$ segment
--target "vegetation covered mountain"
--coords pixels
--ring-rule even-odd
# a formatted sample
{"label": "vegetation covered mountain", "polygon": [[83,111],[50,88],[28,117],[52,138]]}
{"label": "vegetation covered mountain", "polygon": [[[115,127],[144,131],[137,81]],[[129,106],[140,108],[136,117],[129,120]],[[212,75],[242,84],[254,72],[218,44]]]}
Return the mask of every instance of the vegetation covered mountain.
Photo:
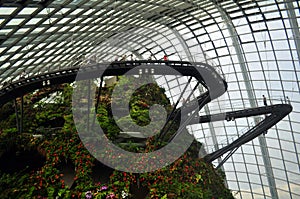
{"label": "vegetation covered mountain", "polygon": [[[200,143],[194,142],[188,151],[172,164],[151,173],[130,173],[114,170],[103,165],[94,158],[86,149],[79,137],[72,117],[71,102],[73,87],[65,83],[59,90],[52,88],[55,94],[52,101],[40,100],[39,92],[45,96],[45,91],[40,91],[24,96],[23,124],[22,133],[17,132],[15,106],[12,102],[5,105],[0,109],[1,120],[0,125],[0,159],[1,163],[0,170],[0,198],[127,198],[192,198],[232,198],[230,191],[225,187],[223,173],[214,169],[212,165],[198,158],[197,155]],[[164,146],[165,142],[157,142],[156,135],[145,139],[132,139],[119,134],[121,130],[116,124],[111,112],[111,95],[115,86],[102,88],[96,116],[104,132],[114,143],[127,150],[138,152],[149,152]],[[170,102],[164,93],[164,89],[155,84],[148,84],[136,89],[130,99],[130,115],[120,118],[118,122],[125,122],[131,118],[137,125],[144,126],[150,123],[149,108],[154,104],[159,104],[165,107],[166,111],[170,113],[172,109]],[[118,83],[125,88],[130,81],[134,81],[133,77],[120,77]],[[169,136],[177,129],[176,124],[170,131]],[[42,135],[42,138],[32,136],[37,134]],[[17,102],[18,110],[20,106],[19,98]],[[48,88],[46,96],[50,96]]]}

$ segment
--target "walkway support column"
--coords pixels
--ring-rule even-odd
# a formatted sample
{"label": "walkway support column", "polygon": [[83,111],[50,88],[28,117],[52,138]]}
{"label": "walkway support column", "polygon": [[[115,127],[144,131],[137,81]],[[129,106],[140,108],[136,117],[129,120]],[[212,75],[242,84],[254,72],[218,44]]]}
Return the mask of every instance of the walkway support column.
{"label": "walkway support column", "polygon": [[19,121],[18,106],[17,99],[14,99],[14,107],[15,109],[16,121],[17,130],[20,134],[20,126]]}

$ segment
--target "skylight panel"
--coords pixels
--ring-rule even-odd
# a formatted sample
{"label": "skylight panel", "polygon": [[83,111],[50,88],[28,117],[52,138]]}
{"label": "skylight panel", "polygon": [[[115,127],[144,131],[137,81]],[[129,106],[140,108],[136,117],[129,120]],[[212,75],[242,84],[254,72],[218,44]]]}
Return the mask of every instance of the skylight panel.
{"label": "skylight panel", "polygon": [[242,25],[244,26],[240,26],[236,27],[236,32],[237,30],[238,34],[244,34],[252,32],[251,31],[250,27],[248,26],[250,25]]}
{"label": "skylight panel", "polygon": [[[113,12],[116,12],[113,10],[111,10],[107,12],[106,15],[107,16],[109,16],[110,17]],[[107,10],[106,9],[106,11],[107,11]]]}
{"label": "skylight panel", "polygon": [[49,57],[43,62],[47,63],[51,61],[51,60],[55,58],[54,56],[51,56]]}
{"label": "skylight panel", "polygon": [[252,34],[250,32],[249,34],[245,34],[241,35],[243,34],[240,35],[240,40],[243,42],[241,43],[254,42],[254,39]]}
{"label": "skylight panel", "polygon": [[7,35],[14,29],[0,29],[0,35]]}
{"label": "skylight panel", "polygon": [[10,54],[10,52],[14,52],[18,50],[21,46],[15,46],[11,47],[8,51]]}
{"label": "skylight panel", "polygon": [[46,32],[51,32],[55,31],[58,27],[50,27],[49,30],[48,28]]}
{"label": "skylight panel", "polygon": [[272,40],[282,39],[286,39],[286,35],[284,31],[282,30],[283,31],[276,30],[272,30],[274,31],[270,31],[270,33]]}
{"label": "skylight panel", "polygon": [[1,47],[0,49],[0,53],[1,53],[7,48],[5,47]]}
{"label": "skylight panel", "polygon": [[99,15],[103,15],[101,14],[107,11],[104,9],[99,10],[97,13],[93,14],[98,16]]}
{"label": "skylight panel", "polygon": [[65,42],[58,42],[57,48],[63,48],[65,46]]}
{"label": "skylight panel", "polygon": [[93,18],[88,18],[86,19],[82,22],[80,23],[84,24],[88,24],[91,20],[92,22]]}
{"label": "skylight panel", "polygon": [[13,18],[15,19],[11,19],[7,24],[7,26],[17,26],[22,23],[25,19],[26,18]]}
{"label": "skylight panel", "polygon": [[264,15],[266,19],[270,19],[279,18],[280,16],[281,15],[277,12],[271,12],[269,13],[265,13]]}
{"label": "skylight panel", "polygon": [[81,27],[80,31],[85,31],[90,27],[86,25],[87,26]]}
{"label": "skylight panel", "polygon": [[212,32],[218,31],[219,29],[217,25],[211,25],[206,27],[207,32],[211,33]]}
{"label": "skylight panel", "polygon": [[268,21],[267,24],[269,30],[279,29],[283,29],[284,28],[283,24],[281,20],[277,20],[275,21]]}
{"label": "skylight panel", "polygon": [[42,62],[44,62],[42,61],[46,58],[42,57],[38,59],[33,63],[36,64],[40,64]]}
{"label": "skylight panel", "polygon": [[0,62],[1,62],[5,61],[8,57],[8,55],[2,55],[4,56],[0,56]]}
{"label": "skylight panel", "polygon": [[179,33],[182,35],[186,34],[187,33],[191,31],[187,28],[185,28],[180,30],[179,29]]}
{"label": "skylight panel", "polygon": [[63,14],[62,15],[66,13],[71,9],[69,8],[63,8],[59,10],[59,14]]}
{"label": "skylight panel", "polygon": [[30,15],[35,12],[38,8],[30,7],[25,7],[27,8],[23,8],[23,10],[20,10],[22,11],[17,14],[19,15]]}
{"label": "skylight panel", "polygon": [[51,4],[59,4],[60,5],[64,3],[64,0],[56,0]]}
{"label": "skylight panel", "polygon": [[254,8],[250,9],[245,10],[245,12],[248,16],[249,15],[253,13],[258,13],[261,11],[257,8]]}
{"label": "skylight panel", "polygon": [[58,18],[49,18],[42,23],[44,25],[49,25],[55,23],[56,20],[58,20]]}
{"label": "skylight panel", "polygon": [[19,34],[18,35],[26,33],[30,28],[20,28],[20,30],[19,28],[15,34]]}
{"label": "skylight panel", "polygon": [[56,52],[53,54],[57,55],[61,54],[64,50],[65,49],[60,48],[62,49],[56,49]]}
{"label": "skylight panel", "polygon": [[292,58],[290,52],[285,50],[279,50],[277,49],[276,53],[275,51],[276,57],[276,59],[279,60],[291,60]]}
{"label": "skylight panel", "polygon": [[84,19],[82,17],[78,17],[75,19],[76,18],[71,19],[73,20],[68,23],[74,24],[77,23],[82,20]]}
{"label": "skylight panel", "polygon": [[41,21],[43,18],[33,18],[29,20],[26,24],[27,25],[34,25]]}
{"label": "skylight panel", "polygon": [[203,21],[203,25],[213,24],[214,23],[213,19],[211,19]]}
{"label": "skylight panel", "polygon": [[61,27],[58,31],[59,32],[65,32],[68,28],[69,30],[70,26],[63,26],[65,27]]}
{"label": "skylight panel", "polygon": [[85,1],[85,5],[91,5],[98,1],[99,0],[90,0],[86,2]]}
{"label": "skylight panel", "polygon": [[70,15],[76,15],[83,11],[85,9],[81,8],[77,8],[77,9],[73,11]]}
{"label": "skylight panel", "polygon": [[33,33],[39,33],[45,28],[43,27],[37,27],[39,28],[35,28],[32,32]]}
{"label": "skylight panel", "polygon": [[115,11],[112,16],[113,17],[119,17],[117,16],[121,15],[125,13],[121,10],[117,11]]}
{"label": "skylight panel", "polygon": [[25,53],[18,53],[14,55],[11,59],[12,60],[18,59],[20,57]]}
{"label": "skylight panel", "polygon": [[71,32],[75,32],[81,28],[80,26],[75,26],[69,31]]}
{"label": "skylight panel", "polygon": [[39,14],[42,15],[47,15],[54,11],[56,9],[54,8],[43,8],[45,9],[41,10]]}
{"label": "skylight panel", "polygon": [[5,69],[10,66],[10,63],[7,62],[1,65],[1,69]]}
{"label": "skylight panel", "polygon": [[62,18],[59,22],[58,20],[57,24],[64,24],[68,21],[72,19],[68,17],[66,17]]}
{"label": "skylight panel", "polygon": [[18,8],[15,7],[0,7],[0,15],[10,15]]}
{"label": "skylight panel", "polygon": [[26,53],[26,57],[27,59],[35,54],[35,52],[34,51],[30,52],[26,52],[22,51],[22,52]]}
{"label": "skylight panel", "polygon": [[38,50],[43,48],[46,44],[47,43],[41,43],[36,47]]}
{"label": "skylight panel", "polygon": [[220,31],[218,31],[211,33],[210,36],[213,41],[216,40],[224,38],[223,37]]}
{"label": "skylight panel", "polygon": [[24,61],[20,60],[13,64],[13,67],[17,67],[21,65],[23,62]]}
{"label": "skylight panel", "polygon": [[95,9],[91,9],[87,10],[84,14],[83,12],[83,15],[88,15],[95,11]]}
{"label": "skylight panel", "polygon": [[265,30],[267,28],[265,24],[266,23],[251,23],[251,25],[252,29],[257,31],[258,30]]}
{"label": "skylight panel", "polygon": [[[181,9],[186,9],[191,8],[194,6],[192,4],[185,2],[184,2],[179,6],[177,6],[177,7]],[[177,5],[173,5],[175,6]]]}
{"label": "skylight panel", "polygon": [[83,0],[73,0],[73,2],[72,0],[70,4],[72,5],[76,5],[80,4]]}
{"label": "skylight panel", "polygon": [[44,54],[45,53],[47,52],[44,50],[42,50],[40,51],[35,55],[38,57]]}

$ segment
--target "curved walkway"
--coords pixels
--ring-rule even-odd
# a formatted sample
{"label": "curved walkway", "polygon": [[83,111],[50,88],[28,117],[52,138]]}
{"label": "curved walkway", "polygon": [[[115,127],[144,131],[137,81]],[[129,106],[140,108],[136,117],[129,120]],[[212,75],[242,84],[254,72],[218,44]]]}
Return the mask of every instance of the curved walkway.
{"label": "curved walkway", "polygon": [[[125,61],[96,64],[91,64],[84,67],[77,67],[55,71],[46,74],[42,74],[22,79],[3,86],[0,92],[0,106],[9,101],[38,89],[64,83],[70,83],[75,81],[78,74],[85,74],[79,76],[84,79],[99,78],[99,74],[103,74],[103,76],[113,76],[122,75],[130,71],[138,75],[142,74],[161,75],[176,75],[180,74],[184,76],[190,76],[196,78],[201,85],[205,87],[207,91],[203,93],[194,100],[187,103],[184,110],[181,114],[185,114],[184,112],[193,112],[195,107],[200,110],[203,106],[226,92],[227,88],[227,84],[211,65],[203,63],[194,63],[178,61],[142,60],[136,61]],[[292,106],[287,104],[276,105],[254,108],[237,111],[226,112],[224,118],[224,113],[197,117],[196,111],[188,118],[186,118],[186,125],[197,123],[202,123],[222,120],[235,119],[245,117],[250,117],[258,115],[265,115],[265,119],[260,122],[244,134],[230,144],[212,153],[206,155],[206,160],[210,162],[220,157],[229,151],[234,152],[240,146],[262,134],[277,123],[292,111]],[[177,115],[169,117],[176,120],[180,113],[180,108],[174,111]],[[131,70],[138,66],[139,70]],[[176,70],[169,70],[171,68]]]}
{"label": "curved walkway", "polygon": [[[88,65],[84,67],[77,67],[59,70],[43,74],[33,76],[9,83],[3,86],[0,91],[0,106],[9,101],[38,89],[58,84],[74,82],[78,73],[85,73],[87,78],[99,78],[98,73],[103,71],[103,76],[109,76],[122,75],[138,66],[139,66],[145,69],[144,71],[134,71],[136,74],[145,73],[156,75],[174,75],[174,70],[166,70],[166,68],[160,66],[167,66],[176,70],[180,74],[184,76],[193,76],[205,87],[209,86],[205,82],[202,76],[209,75],[215,78],[220,87],[224,88],[225,81],[221,81],[221,77],[211,66],[204,63],[194,63],[178,61],[142,60],[136,61],[114,62]],[[224,93],[226,90],[218,89],[214,91],[216,97]],[[85,75],[81,75],[82,78]]]}

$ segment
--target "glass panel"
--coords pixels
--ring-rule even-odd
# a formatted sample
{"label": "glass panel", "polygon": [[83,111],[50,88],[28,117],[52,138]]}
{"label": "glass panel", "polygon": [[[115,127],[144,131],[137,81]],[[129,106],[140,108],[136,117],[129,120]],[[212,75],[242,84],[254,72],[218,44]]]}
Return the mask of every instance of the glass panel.
{"label": "glass panel", "polygon": [[10,15],[18,8],[15,7],[0,7],[0,15]]}

